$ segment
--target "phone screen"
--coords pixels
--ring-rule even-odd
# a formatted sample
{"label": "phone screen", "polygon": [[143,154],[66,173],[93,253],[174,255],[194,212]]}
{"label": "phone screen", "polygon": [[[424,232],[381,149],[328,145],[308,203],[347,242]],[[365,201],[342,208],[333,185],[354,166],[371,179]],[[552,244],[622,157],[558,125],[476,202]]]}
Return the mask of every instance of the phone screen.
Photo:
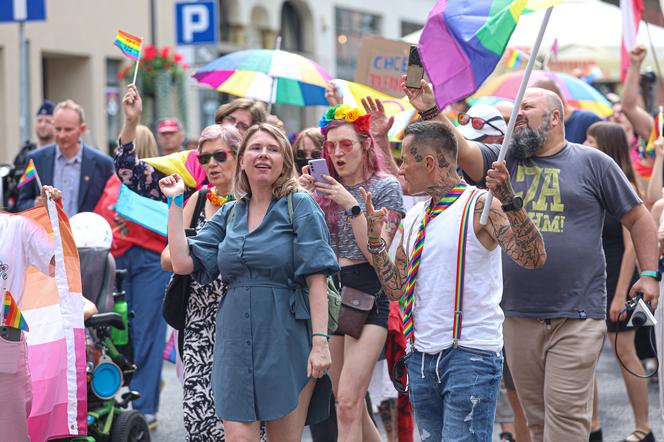
{"label": "phone screen", "polygon": [[424,75],[424,70],[422,66],[417,46],[414,45],[410,46],[409,59],[407,70],[406,81],[406,86],[409,88],[421,88],[421,81]]}

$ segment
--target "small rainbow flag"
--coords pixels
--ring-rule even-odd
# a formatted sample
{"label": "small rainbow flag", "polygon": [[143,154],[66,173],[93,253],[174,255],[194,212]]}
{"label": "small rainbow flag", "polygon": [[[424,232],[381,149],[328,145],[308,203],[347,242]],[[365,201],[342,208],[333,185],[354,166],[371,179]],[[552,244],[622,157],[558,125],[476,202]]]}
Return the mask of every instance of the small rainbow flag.
{"label": "small rainbow flag", "polygon": [[527,56],[521,51],[517,49],[510,49],[510,54],[508,58],[507,56],[506,62],[507,66],[511,68],[518,69],[521,65],[523,61]]}
{"label": "small rainbow flag", "polygon": [[35,167],[32,159],[30,159],[28,164],[26,168],[17,185],[17,188],[20,188],[37,177],[37,171]]}
{"label": "small rainbow flag", "polygon": [[118,30],[114,43],[126,56],[134,60],[138,60],[140,56],[140,52],[142,43],[142,39],[121,30]]}
{"label": "small rainbow flag", "polygon": [[655,119],[655,123],[653,127],[645,148],[640,153],[643,158],[647,156],[651,158],[655,158],[656,154],[654,143],[662,134],[662,126],[664,123],[664,110],[661,106],[657,116]]}
{"label": "small rainbow flag", "polygon": [[2,325],[19,329],[26,331],[29,331],[27,323],[24,317],[10,292],[9,291],[5,291],[3,306],[3,316]]}

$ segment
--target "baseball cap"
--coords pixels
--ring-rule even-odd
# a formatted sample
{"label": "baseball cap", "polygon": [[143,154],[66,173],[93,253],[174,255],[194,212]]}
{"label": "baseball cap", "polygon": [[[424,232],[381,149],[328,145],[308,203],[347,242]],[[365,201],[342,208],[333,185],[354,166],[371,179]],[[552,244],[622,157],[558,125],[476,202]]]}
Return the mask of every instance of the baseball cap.
{"label": "baseball cap", "polygon": [[55,104],[53,101],[49,100],[45,100],[41,105],[38,110],[36,114],[37,116],[44,115],[52,116],[54,112]]}
{"label": "baseball cap", "polygon": [[177,132],[181,130],[181,126],[178,120],[174,119],[164,119],[159,122],[158,127],[158,133],[173,132]]}
{"label": "baseball cap", "polygon": [[481,129],[476,129],[470,121],[466,125],[459,124],[457,128],[466,140],[477,141],[486,136],[494,136],[503,135],[507,132],[507,127],[503,118],[498,110],[493,106],[481,103],[478,103],[471,107],[466,113],[470,118],[480,118],[490,124],[484,124]]}

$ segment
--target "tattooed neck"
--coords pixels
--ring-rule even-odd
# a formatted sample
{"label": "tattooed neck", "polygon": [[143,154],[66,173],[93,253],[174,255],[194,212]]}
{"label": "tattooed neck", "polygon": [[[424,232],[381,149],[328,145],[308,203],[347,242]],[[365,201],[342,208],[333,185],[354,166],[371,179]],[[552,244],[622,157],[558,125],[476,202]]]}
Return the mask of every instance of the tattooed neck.
{"label": "tattooed neck", "polygon": [[427,188],[426,193],[432,197],[432,200],[436,201],[440,199],[449,193],[454,187],[458,185],[461,179],[454,169],[448,170],[446,171],[441,171],[441,175],[438,181]]}

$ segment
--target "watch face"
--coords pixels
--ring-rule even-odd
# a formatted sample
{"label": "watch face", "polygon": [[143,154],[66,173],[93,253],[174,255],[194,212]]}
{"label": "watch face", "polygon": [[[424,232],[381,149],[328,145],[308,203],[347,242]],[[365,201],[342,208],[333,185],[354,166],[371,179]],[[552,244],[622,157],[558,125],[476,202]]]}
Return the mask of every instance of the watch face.
{"label": "watch face", "polygon": [[352,216],[358,216],[361,212],[361,207],[358,205],[354,205],[350,210]]}
{"label": "watch face", "polygon": [[513,204],[514,209],[518,210],[522,208],[523,206],[523,201],[521,197],[517,196],[515,196],[512,201],[512,206]]}

